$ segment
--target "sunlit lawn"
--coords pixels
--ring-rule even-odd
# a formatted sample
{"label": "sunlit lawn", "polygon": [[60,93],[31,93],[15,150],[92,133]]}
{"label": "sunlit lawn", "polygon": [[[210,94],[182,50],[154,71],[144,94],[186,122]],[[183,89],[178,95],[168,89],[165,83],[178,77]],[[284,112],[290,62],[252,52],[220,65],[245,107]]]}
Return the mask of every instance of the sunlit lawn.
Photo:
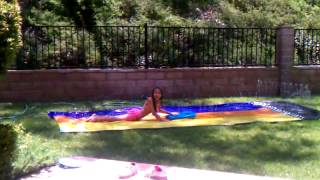
{"label": "sunlit lawn", "polygon": [[[138,130],[114,131],[107,131],[95,133],[60,133],[56,123],[47,117],[47,111],[74,111],[117,108],[125,106],[142,104],[142,100],[134,101],[112,101],[106,100],[93,102],[51,103],[0,103],[0,116],[8,116],[21,112],[28,106],[26,113],[19,116],[14,120],[2,120],[3,123],[21,123],[28,133],[19,136],[19,147],[14,164],[16,175],[26,174],[43,166],[53,164],[60,157],[74,155],[79,155],[120,160],[154,163],[186,167],[253,174],[299,179],[320,179],[320,121],[305,121],[285,123],[259,123],[231,126],[217,126]],[[242,102],[258,100],[276,100],[280,98],[208,98],[206,99],[190,99],[168,100],[164,103],[168,105],[213,104],[228,102]],[[315,96],[308,98],[285,99],[294,102],[320,110],[320,96]]]}

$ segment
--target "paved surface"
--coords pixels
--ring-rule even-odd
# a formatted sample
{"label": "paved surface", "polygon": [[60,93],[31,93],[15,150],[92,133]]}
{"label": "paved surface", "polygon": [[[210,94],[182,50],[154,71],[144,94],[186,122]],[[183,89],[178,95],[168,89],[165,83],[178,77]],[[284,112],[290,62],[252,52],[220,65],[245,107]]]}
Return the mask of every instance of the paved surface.
{"label": "paved surface", "polygon": [[[70,169],[63,168],[58,165],[53,166],[42,169],[40,172],[33,174],[27,177],[22,178],[19,180],[40,180],[44,179],[49,180],[85,180],[114,180],[119,179],[119,173],[125,171],[124,163],[128,164],[128,162],[117,161],[109,160],[102,160],[89,163],[78,168],[68,168]],[[191,169],[176,167],[165,167],[164,172],[165,170],[168,180],[183,180],[187,179],[198,180],[227,180],[231,179],[238,180],[280,180],[280,178],[277,178],[249,175],[232,173],[216,171],[212,171],[195,169]],[[131,180],[149,180],[151,179],[146,177],[146,173],[150,173],[152,169],[149,169],[149,171],[140,171],[135,175],[126,179]],[[128,170],[128,165],[125,169]]]}

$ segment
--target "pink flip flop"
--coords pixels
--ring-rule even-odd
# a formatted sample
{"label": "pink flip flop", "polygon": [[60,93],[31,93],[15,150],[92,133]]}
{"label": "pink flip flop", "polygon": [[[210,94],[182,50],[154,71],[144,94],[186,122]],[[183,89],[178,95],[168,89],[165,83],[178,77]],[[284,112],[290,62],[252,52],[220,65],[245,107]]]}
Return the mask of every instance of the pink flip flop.
{"label": "pink flip flop", "polygon": [[129,167],[127,167],[120,173],[118,177],[120,178],[118,179],[127,179],[132,177],[136,175],[137,174],[137,170],[136,165],[135,163],[131,163]]}
{"label": "pink flip flop", "polygon": [[152,173],[145,176],[153,180],[166,180],[168,179],[166,174],[164,170],[159,166],[154,166],[154,170],[151,172]]}

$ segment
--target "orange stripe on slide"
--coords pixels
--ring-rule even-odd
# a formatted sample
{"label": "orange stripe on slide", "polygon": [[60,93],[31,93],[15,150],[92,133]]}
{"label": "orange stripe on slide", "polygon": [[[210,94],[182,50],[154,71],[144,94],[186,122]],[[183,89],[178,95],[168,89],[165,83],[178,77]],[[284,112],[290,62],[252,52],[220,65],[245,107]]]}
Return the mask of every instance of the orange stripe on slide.
{"label": "orange stripe on slide", "polygon": [[75,123],[83,121],[84,119],[79,118],[81,119],[75,119],[65,116],[55,116],[54,119],[59,123],[68,122],[72,122],[70,123],[74,122]]}
{"label": "orange stripe on slide", "polygon": [[283,113],[276,112],[271,110],[267,108],[261,108],[257,110],[240,111],[218,112],[213,112],[197,113],[196,117],[197,119],[206,118],[224,117],[233,117],[250,116],[255,116],[272,115],[278,115]]}

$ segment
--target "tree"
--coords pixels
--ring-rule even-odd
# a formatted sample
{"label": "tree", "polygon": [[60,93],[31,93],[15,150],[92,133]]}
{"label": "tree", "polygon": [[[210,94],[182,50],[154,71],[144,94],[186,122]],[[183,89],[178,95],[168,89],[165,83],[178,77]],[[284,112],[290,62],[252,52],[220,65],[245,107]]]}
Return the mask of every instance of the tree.
{"label": "tree", "polygon": [[15,59],[17,51],[20,48],[21,44],[21,34],[20,27],[21,23],[20,10],[19,6],[16,0],[0,0],[0,73],[4,73],[10,63],[12,63]]}

